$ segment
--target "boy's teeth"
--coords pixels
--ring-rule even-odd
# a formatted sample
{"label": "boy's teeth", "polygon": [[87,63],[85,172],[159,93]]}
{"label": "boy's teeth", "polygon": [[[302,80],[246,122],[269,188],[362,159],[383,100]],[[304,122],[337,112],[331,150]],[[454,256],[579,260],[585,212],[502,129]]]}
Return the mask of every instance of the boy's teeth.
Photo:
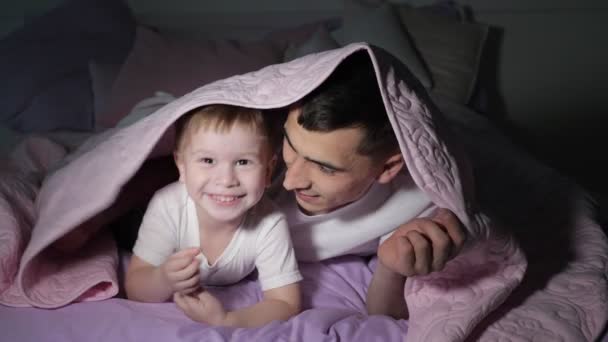
{"label": "boy's teeth", "polygon": [[212,198],[218,201],[223,202],[228,202],[233,201],[238,198],[235,196],[227,196],[213,195]]}

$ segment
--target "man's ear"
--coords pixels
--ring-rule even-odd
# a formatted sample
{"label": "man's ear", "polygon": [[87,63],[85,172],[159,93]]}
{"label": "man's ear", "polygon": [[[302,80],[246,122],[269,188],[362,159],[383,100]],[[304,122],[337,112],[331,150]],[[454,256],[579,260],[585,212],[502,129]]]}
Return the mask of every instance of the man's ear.
{"label": "man's ear", "polygon": [[382,167],[382,171],[378,177],[377,176],[377,181],[382,184],[386,184],[393,180],[396,175],[400,172],[404,165],[403,155],[399,152],[388,157],[384,162]]}
{"label": "man's ear", "polygon": [[180,154],[179,152],[175,151],[173,153],[174,160],[179,172],[179,181],[183,183],[185,180],[185,167],[183,159]]}
{"label": "man's ear", "polygon": [[266,172],[266,187],[269,187],[272,183],[272,176],[275,168],[277,164],[278,158],[276,154],[274,154],[268,164]]}

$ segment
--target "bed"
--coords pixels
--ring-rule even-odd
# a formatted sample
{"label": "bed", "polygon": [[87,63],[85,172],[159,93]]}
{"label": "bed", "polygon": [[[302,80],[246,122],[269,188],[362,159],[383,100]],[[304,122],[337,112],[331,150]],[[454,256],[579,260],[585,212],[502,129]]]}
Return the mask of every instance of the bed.
{"label": "bed", "polygon": [[[574,341],[604,340],[608,308],[608,243],[597,220],[595,204],[586,191],[522,151],[478,112],[484,109],[484,85],[478,82],[480,61],[488,30],[487,26],[464,20],[464,9],[448,1],[422,7],[346,2],[345,7],[306,12],[287,18],[281,13],[267,13],[257,19],[242,14],[226,17],[197,13],[172,18],[137,12],[120,0],[71,0],[4,38],[0,45],[0,73],[15,84],[2,102],[2,172],[0,199],[3,218],[0,228],[2,270],[0,274],[0,326],[9,340],[139,340],[148,339],[188,341],[200,340],[371,341],[441,341],[445,340]],[[99,199],[79,204],[88,189],[70,193],[70,182],[79,177],[74,165],[84,164],[91,155],[129,139],[127,132],[153,131],[150,121],[170,125],[166,118],[174,109],[206,96],[218,101],[214,91],[249,81],[274,69],[296,73],[324,58],[331,61],[368,47],[349,43],[365,41],[383,48],[369,50],[378,61],[378,75],[391,74],[381,68],[383,58],[396,58],[417,81],[409,85],[424,88],[431,102],[471,159],[470,170],[475,177],[475,196],[482,210],[517,243],[498,246],[513,248],[514,262],[501,269],[501,281],[484,274],[485,267],[471,268],[472,278],[488,279],[483,288],[465,287],[470,303],[454,302],[437,294],[449,287],[459,287],[457,269],[468,263],[456,261],[447,269],[445,275],[408,282],[409,298],[421,308],[410,322],[365,314],[365,292],[377,259],[349,256],[311,264],[302,263],[304,312],[286,322],[275,322],[256,329],[213,328],[190,322],[172,303],[146,304],[125,300],[121,280],[130,251],[115,245],[116,221],[105,224],[95,243],[68,258],[47,249],[45,243],[56,239],[67,230],[40,235],[44,227],[64,224],[71,229],[103,212],[144,161],[167,155],[165,128],[154,137],[140,136],[149,142],[130,166],[114,165],[124,179],[102,183],[108,192],[90,185]],[[227,307],[245,306],[261,297],[254,274],[232,287],[211,289]],[[267,96],[255,103],[266,108],[281,107],[292,102],[324,78],[316,75],[281,100]],[[76,169],[98,180],[100,164],[89,163]],[[32,282],[47,277],[53,281],[52,291],[39,290]],[[52,276],[66,271],[79,275],[66,284]],[[42,255],[53,263],[30,267],[31,258]],[[469,208],[455,206],[465,223]],[[499,265],[507,259],[477,259],[473,265],[492,260]],[[467,165],[455,167],[466,181]],[[262,98],[258,87],[252,98]],[[225,101],[239,101],[239,97],[227,97]],[[488,256],[471,252],[471,258]],[[382,57],[385,50],[394,57]],[[429,296],[428,289],[439,289]],[[318,68],[330,71],[331,65]],[[485,299],[477,304],[475,296]]]}

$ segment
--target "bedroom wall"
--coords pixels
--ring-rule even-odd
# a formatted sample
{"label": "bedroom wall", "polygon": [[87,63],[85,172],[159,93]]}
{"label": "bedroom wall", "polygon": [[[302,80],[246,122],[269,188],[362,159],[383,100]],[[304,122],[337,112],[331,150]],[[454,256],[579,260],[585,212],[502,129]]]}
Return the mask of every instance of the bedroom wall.
{"label": "bedroom wall", "polygon": [[[603,176],[608,170],[599,166],[608,164],[608,154],[602,152],[604,128],[608,128],[608,108],[604,103],[604,94],[608,80],[608,2],[601,0],[576,1],[572,0],[461,0],[458,2],[470,6],[477,20],[492,25],[500,38],[498,67],[495,74],[505,113],[520,138],[536,155],[593,188],[608,193],[608,185]],[[271,26],[284,27],[330,14],[340,14],[341,0],[259,0],[255,1],[243,0],[210,1],[190,0],[127,0],[140,18],[153,22],[160,19],[180,25],[199,25],[204,22],[212,33],[218,26],[233,25],[236,31],[245,29],[253,33]],[[26,0],[3,4],[0,16],[0,35],[5,33],[61,2],[61,0]],[[183,13],[188,13],[188,18],[201,18],[193,23],[183,23]],[[434,2],[426,0],[412,0],[412,4],[425,4]]]}
{"label": "bedroom wall", "polygon": [[608,127],[608,106],[605,101],[608,78],[608,2],[602,1],[536,0],[532,1],[460,0],[473,8],[477,20],[502,29],[499,66],[497,74],[499,89],[504,97],[507,116],[514,123],[526,145],[532,149],[536,155],[568,174],[573,176],[593,191],[608,194],[608,183],[605,179],[608,172],[608,155],[605,151],[605,131]]}

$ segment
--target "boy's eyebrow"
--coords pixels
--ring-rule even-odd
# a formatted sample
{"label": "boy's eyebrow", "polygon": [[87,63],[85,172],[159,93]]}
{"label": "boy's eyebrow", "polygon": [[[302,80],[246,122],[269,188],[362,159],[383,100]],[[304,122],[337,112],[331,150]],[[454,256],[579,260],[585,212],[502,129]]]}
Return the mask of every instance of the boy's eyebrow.
{"label": "boy's eyebrow", "polygon": [[[346,169],[330,164],[330,163],[317,160],[311,158],[306,156],[303,156],[304,159],[308,161],[324,167],[332,170],[336,172],[342,172],[346,171]],[[284,126],[283,128],[283,132],[285,139],[289,145],[292,149],[294,151],[298,154],[300,154],[299,153],[292,143],[290,139]]]}
{"label": "boy's eyebrow", "polygon": [[[214,151],[200,148],[199,149],[193,150],[192,149],[191,154],[214,154]],[[250,151],[249,150],[239,153],[239,155],[246,156],[254,156],[258,154],[257,151],[252,150]]]}

